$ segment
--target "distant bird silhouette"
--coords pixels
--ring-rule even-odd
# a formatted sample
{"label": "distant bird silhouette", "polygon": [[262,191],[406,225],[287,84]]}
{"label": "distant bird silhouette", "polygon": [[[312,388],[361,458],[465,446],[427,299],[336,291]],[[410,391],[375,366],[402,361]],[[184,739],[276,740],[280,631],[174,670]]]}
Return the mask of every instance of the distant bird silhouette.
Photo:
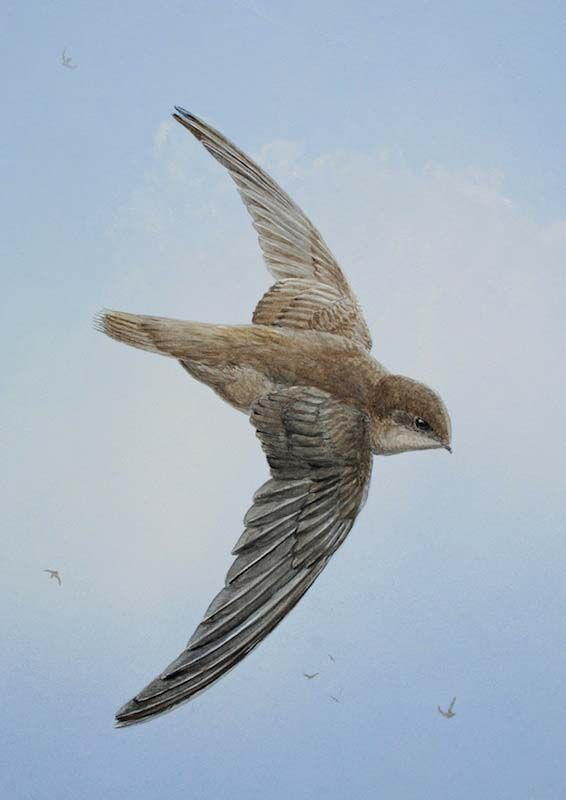
{"label": "distant bird silhouette", "polygon": [[69,69],[76,69],[78,65],[73,65],[72,62],[72,57],[68,56],[66,56],[66,50],[65,48],[62,54],[62,66],[63,66]]}
{"label": "distant bird silhouette", "polygon": [[342,688],[341,688],[337,696],[335,695],[330,694],[328,695],[330,699],[337,703],[340,703],[340,700],[342,692]]}
{"label": "distant bird silhouette", "polygon": [[447,710],[448,711],[443,711],[438,705],[438,710],[441,715],[448,719],[451,718],[457,714],[453,711],[453,707],[456,700],[456,697],[454,697]]}
{"label": "distant bird silhouette", "polygon": [[62,583],[58,570],[55,570],[45,569],[44,572],[49,573],[51,579],[55,578],[61,587]]}
{"label": "distant bird silhouette", "polygon": [[319,672],[314,673],[310,674],[303,672],[303,676],[308,679],[310,680],[314,678],[319,675]]}
{"label": "distant bird silhouette", "polygon": [[335,658],[330,654],[328,654],[328,658],[334,663],[336,663]]}

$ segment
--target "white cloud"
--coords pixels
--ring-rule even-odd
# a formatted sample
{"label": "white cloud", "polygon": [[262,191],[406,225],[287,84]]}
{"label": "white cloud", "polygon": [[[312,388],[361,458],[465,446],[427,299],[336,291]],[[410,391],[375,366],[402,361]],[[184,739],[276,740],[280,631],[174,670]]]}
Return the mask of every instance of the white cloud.
{"label": "white cloud", "polygon": [[288,140],[280,139],[267,144],[260,148],[259,152],[251,155],[269,174],[273,173],[278,175],[278,179],[282,182],[291,179],[302,177],[305,171],[309,172],[309,165],[302,167],[302,162],[304,158],[304,146],[300,143]]}

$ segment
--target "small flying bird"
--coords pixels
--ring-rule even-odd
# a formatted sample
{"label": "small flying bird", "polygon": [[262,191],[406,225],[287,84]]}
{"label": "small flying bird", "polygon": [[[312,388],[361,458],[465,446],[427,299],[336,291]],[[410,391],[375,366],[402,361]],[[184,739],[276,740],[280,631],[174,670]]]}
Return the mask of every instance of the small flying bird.
{"label": "small flying bird", "polygon": [[328,695],[330,699],[337,703],[340,703],[340,699],[342,694],[342,689],[341,687],[337,696],[335,695],[330,694]]}
{"label": "small flying bird", "polygon": [[328,654],[328,658],[334,663],[336,663],[335,658],[330,654]]}
{"label": "small flying bird", "polygon": [[447,710],[448,711],[443,711],[438,705],[438,710],[441,715],[448,719],[454,717],[457,713],[453,711],[453,707],[456,700],[456,697],[454,697]]}
{"label": "small flying bird", "polygon": [[[239,663],[284,619],[309,589],[346,538],[366,500],[374,457],[420,450],[451,449],[451,423],[447,409],[437,392],[414,380],[391,372],[371,355],[372,339],[358,301],[333,254],[306,215],[263,169],[213,127],[184,109],[176,107],[173,117],[229,172],[252,219],[265,260],[276,281],[256,305],[251,324],[224,325],[105,310],[97,317],[95,327],[119,342],[176,360],[192,376],[250,419],[265,453],[271,476],[255,493],[244,521],[245,529],[233,549],[235,559],[220,590],[181,654],[117,712],[118,726],[132,725],[154,717],[196,696]],[[208,413],[200,423],[212,437],[215,427]],[[229,261],[231,243],[226,243],[225,256]]]}
{"label": "small flying bird", "polygon": [[63,584],[62,583],[58,570],[55,570],[45,569],[44,572],[49,573],[50,577],[50,579],[56,579],[59,585]]}
{"label": "small flying bird", "polygon": [[76,69],[78,65],[73,65],[72,62],[72,57],[70,56],[66,56],[66,49],[65,49],[62,54],[62,65],[67,68],[70,69]]}
{"label": "small flying bird", "polygon": [[311,674],[303,672],[304,677],[310,680],[314,678],[319,675],[319,672],[313,673]]}

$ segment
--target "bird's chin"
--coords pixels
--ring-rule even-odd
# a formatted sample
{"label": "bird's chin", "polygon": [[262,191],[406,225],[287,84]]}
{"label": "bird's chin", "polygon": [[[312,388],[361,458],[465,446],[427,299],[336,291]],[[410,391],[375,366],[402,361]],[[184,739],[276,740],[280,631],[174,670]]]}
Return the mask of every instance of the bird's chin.
{"label": "bird's chin", "polygon": [[390,456],[406,453],[439,449],[444,449],[444,445],[429,445],[431,446],[417,447],[410,447],[399,449],[389,449],[375,450],[373,451],[375,455]]}
{"label": "bird's chin", "polygon": [[380,438],[373,442],[372,450],[375,455],[389,456],[403,453],[429,450],[444,449],[452,452],[451,447],[444,443],[433,440],[424,441],[421,439],[416,440],[410,435],[393,435]]}

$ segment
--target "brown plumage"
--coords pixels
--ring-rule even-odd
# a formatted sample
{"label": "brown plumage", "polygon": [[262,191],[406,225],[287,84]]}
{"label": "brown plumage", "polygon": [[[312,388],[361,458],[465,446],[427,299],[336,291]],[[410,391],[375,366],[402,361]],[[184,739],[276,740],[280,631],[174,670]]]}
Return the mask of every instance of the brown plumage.
{"label": "brown plumage", "polygon": [[245,528],[233,551],[236,558],[227,575],[225,586],[212,602],[182,654],[117,713],[118,725],[129,725],[152,718],[197,695],[234,666],[273,629],[305,593],[349,532],[367,496],[373,454],[391,454],[415,449],[450,448],[450,420],[443,402],[431,389],[408,378],[391,374],[370,355],[371,338],[357,299],[318,231],[282,189],[256,164],[217,131],[179,107],[174,115],[230,173],[253,220],[266,264],[277,280],[254,309],[252,325],[228,326],[109,311],[101,312],[95,325],[112,338],[138,348],[177,359],[192,376],[210,386],[222,399],[249,415],[265,453],[272,477],[254,494],[254,501],[244,520]]}

